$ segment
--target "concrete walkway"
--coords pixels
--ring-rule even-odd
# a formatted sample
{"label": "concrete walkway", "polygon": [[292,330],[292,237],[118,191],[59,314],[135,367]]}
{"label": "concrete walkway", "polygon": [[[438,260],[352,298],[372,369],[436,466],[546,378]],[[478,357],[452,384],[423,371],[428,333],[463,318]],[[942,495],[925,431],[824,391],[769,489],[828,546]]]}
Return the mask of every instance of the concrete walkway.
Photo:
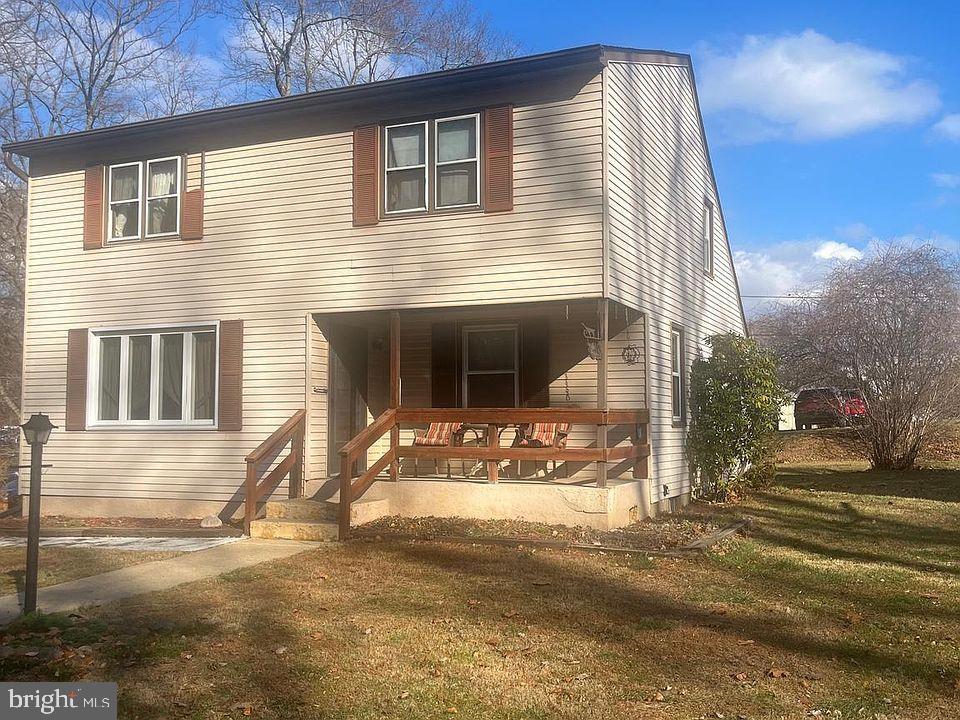
{"label": "concrete walkway", "polygon": [[[168,589],[182,584],[216,576],[233,570],[287,557],[317,547],[317,543],[283,540],[244,539],[244,540],[194,552],[174,558],[142,564],[42,588],[38,592],[38,605],[42,612],[68,612],[81,607],[94,606],[141,594]],[[9,623],[21,613],[21,600],[19,594],[0,596],[0,624]]]}

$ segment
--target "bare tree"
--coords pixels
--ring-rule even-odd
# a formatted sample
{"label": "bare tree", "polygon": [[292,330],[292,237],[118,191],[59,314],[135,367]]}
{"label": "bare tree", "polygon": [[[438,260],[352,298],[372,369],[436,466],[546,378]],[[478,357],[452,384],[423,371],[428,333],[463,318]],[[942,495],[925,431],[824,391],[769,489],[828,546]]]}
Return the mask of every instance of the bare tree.
{"label": "bare tree", "polygon": [[759,324],[767,341],[777,352],[793,386],[828,385],[861,390],[867,400],[867,416],[863,424],[854,426],[870,446],[870,459],[874,468],[900,470],[912,468],[928,434],[956,416],[960,407],[960,276],[952,259],[931,245],[917,247],[887,246],[862,261],[837,267],[826,279],[819,293],[768,315]]}
{"label": "bare tree", "polygon": [[234,21],[234,38],[228,46],[228,63],[235,77],[261,94],[279,96],[380,80],[420,71],[452,68],[510,56],[516,52],[516,45],[506,35],[496,32],[467,0],[448,2],[444,0],[236,0],[228,9]]}

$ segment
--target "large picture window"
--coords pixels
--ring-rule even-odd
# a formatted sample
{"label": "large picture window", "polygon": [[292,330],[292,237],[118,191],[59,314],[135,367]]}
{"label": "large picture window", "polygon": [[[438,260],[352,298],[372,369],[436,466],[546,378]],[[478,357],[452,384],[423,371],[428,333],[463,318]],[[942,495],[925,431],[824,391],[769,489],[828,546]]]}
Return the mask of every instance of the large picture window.
{"label": "large picture window", "polygon": [[214,326],[125,331],[95,331],[92,336],[88,396],[89,426],[136,425],[169,425],[214,426],[216,421],[217,373],[217,332]]}
{"label": "large picture window", "polygon": [[108,177],[109,214],[108,223],[108,241],[117,241],[178,235],[180,219],[181,157],[170,157],[110,166]]}
{"label": "large picture window", "polygon": [[480,205],[480,115],[476,113],[388,126],[384,130],[384,154],[383,173],[384,211],[386,215],[475,207]]}
{"label": "large picture window", "polygon": [[464,327],[463,331],[463,375],[464,403],[466,407],[514,407],[518,405],[519,387],[518,364],[518,330],[516,325]]}

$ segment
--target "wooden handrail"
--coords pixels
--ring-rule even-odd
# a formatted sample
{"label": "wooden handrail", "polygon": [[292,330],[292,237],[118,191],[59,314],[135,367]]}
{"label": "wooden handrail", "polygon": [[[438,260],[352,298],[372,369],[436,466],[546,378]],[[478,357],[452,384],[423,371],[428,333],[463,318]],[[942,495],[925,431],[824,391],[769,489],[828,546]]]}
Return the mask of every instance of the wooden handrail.
{"label": "wooden handrail", "polygon": [[248,454],[245,459],[246,462],[257,462],[288,441],[298,425],[304,421],[305,417],[305,410],[301,409],[295,413],[255,449]]}
{"label": "wooden handrail", "polygon": [[[244,528],[246,534],[250,535],[250,524],[255,519],[257,511],[257,503],[271,492],[284,476],[288,476],[288,493],[291,498],[299,497],[302,493],[305,423],[306,413],[302,408],[285,422],[245,458],[246,466]],[[262,480],[261,476],[265,468],[260,467],[264,458],[275,458],[289,442],[291,446],[290,451]]]}
{"label": "wooden handrail", "polygon": [[[351,521],[351,506],[378,478],[389,465],[393,481],[397,479],[398,460],[407,458],[486,460],[489,482],[496,482],[499,462],[503,460],[545,460],[606,463],[612,461],[632,460],[634,478],[648,478],[648,458],[651,453],[647,438],[648,409],[605,410],[592,408],[399,408],[387,410],[340,449],[339,535],[342,540],[349,537]],[[620,425],[630,426],[630,445],[614,447],[601,443],[594,447],[561,448],[553,447],[500,447],[498,427],[536,422],[581,424],[601,426]],[[487,425],[487,446],[475,447],[457,446],[399,445],[399,428],[401,424],[422,424],[435,422],[461,422]],[[390,433],[390,448],[367,469],[354,478],[355,460],[388,432]],[[598,486],[606,486],[598,470]]]}

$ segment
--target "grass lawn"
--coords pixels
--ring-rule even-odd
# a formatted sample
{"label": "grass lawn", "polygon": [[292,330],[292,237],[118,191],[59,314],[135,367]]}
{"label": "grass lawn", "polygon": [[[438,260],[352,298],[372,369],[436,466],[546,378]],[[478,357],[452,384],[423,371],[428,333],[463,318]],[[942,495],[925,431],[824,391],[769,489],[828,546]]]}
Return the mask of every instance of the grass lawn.
{"label": "grass lawn", "polygon": [[[38,586],[47,586],[151,561],[175,557],[178,552],[145,552],[90,548],[40,547]],[[26,547],[0,547],[0,596],[22,590],[25,571]]]}
{"label": "grass lawn", "polygon": [[120,602],[92,611],[80,620],[46,618],[6,629],[0,665],[2,679],[104,678],[120,682],[121,717],[134,718],[603,718],[955,718],[960,716],[960,473],[920,474],[904,483],[856,471],[793,467],[784,469],[779,484],[729,512],[755,518],[749,536],[726,543],[710,555],[688,559],[646,558],[435,543],[360,542],[331,546],[166,592]]}

